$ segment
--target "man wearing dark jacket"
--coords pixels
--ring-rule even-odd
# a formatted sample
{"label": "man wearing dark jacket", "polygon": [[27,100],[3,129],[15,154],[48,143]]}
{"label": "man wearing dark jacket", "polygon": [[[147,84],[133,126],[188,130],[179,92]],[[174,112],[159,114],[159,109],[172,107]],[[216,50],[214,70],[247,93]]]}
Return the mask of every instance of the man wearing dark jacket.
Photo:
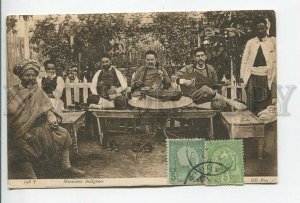
{"label": "man wearing dark jacket", "polygon": [[155,51],[150,50],[145,53],[145,66],[140,67],[133,76],[132,81],[132,88],[133,88],[132,92],[142,87],[149,87],[155,89],[166,89],[170,88],[171,84],[170,79],[166,71],[163,67],[160,67],[158,62],[157,61],[157,55]]}
{"label": "man wearing dark jacket", "polygon": [[224,110],[227,104],[228,104],[238,109],[244,109],[247,107],[241,103],[236,102],[229,99],[219,94],[217,91],[213,89],[216,85],[218,81],[217,73],[212,66],[206,63],[206,50],[202,48],[197,48],[193,53],[194,58],[196,63],[185,66],[177,72],[175,76],[172,76],[180,86],[181,89],[184,95],[189,97],[193,99],[193,101],[196,105],[208,102],[211,102],[211,109]]}

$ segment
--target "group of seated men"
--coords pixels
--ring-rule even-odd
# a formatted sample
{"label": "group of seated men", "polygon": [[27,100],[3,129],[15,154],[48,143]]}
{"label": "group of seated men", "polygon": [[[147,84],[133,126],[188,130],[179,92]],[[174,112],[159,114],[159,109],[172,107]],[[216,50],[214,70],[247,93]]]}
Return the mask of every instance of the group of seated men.
{"label": "group of seated men", "polygon": [[[166,70],[160,66],[157,60],[157,55],[155,51],[150,50],[145,53],[145,65],[136,70],[132,77],[131,86],[131,94],[143,87],[149,87],[152,89],[167,89],[171,88],[171,79],[176,86],[180,86],[184,96],[190,97],[194,102],[195,104],[199,104],[207,102],[212,102],[211,108],[214,109],[222,110],[226,107],[226,103],[233,106],[238,109],[244,109],[247,107],[240,103],[229,100],[220,95],[217,91],[213,89],[214,85],[218,82],[216,72],[212,66],[205,63],[206,59],[206,53],[204,49],[199,48],[194,51],[193,55],[195,60],[194,64],[187,65],[170,78]],[[106,55],[101,58],[102,69],[96,72],[92,80],[91,90],[92,94],[88,98],[88,106],[96,108],[122,108],[122,105],[126,105],[126,100],[123,93],[127,88],[127,81],[120,71],[113,66],[112,65],[110,56]]]}
{"label": "group of seated men", "polygon": [[[165,69],[158,64],[156,52],[150,50],[145,53],[145,65],[136,70],[132,77],[131,85],[132,87],[132,93],[137,90],[143,87],[150,87],[153,89],[169,89],[171,86],[171,79],[175,85],[180,87],[184,96],[191,97],[196,105],[207,102],[211,102],[211,109],[223,110],[226,106],[228,104],[238,109],[245,109],[246,105],[229,100],[221,95],[214,89],[214,85],[218,82],[216,72],[212,66],[206,63],[206,51],[200,47],[194,51],[193,55],[195,63],[191,64],[185,66],[174,75],[170,77]],[[126,90],[128,86],[126,78],[123,75],[116,67],[112,65],[111,58],[108,54],[101,57],[101,69],[96,72],[93,77],[90,89],[92,94],[88,97],[87,102],[90,107],[97,108],[123,108],[126,104],[126,96],[122,93]],[[63,104],[60,98],[61,98],[65,84],[62,77],[56,75],[56,69],[53,61],[47,60],[44,64],[46,73],[45,76],[38,79],[38,85],[43,89],[50,99],[55,109],[60,113],[63,108]]]}
{"label": "group of seated men", "polygon": [[[165,69],[158,64],[156,51],[148,50],[145,54],[145,65],[137,69],[132,76],[131,86],[131,94],[143,87],[149,87],[152,89],[161,89],[180,88],[184,96],[190,97],[193,101],[196,108],[198,104],[208,103],[211,109],[220,110],[224,110],[228,104],[237,109],[247,109],[244,104],[228,99],[220,94],[214,86],[218,81],[216,72],[212,66],[206,63],[207,58],[205,49],[201,48],[197,48],[193,53],[194,63],[185,66],[174,75],[170,77]],[[112,63],[110,55],[103,55],[101,58],[101,69],[96,72],[93,77],[90,89],[92,94],[87,99],[87,105],[91,108],[96,108],[101,109],[110,108],[123,109],[127,107],[128,98],[124,92],[128,86],[127,80],[124,76]],[[50,99],[55,110],[59,113],[63,108],[63,103],[60,99],[64,86],[64,82],[62,78],[56,75],[55,65],[52,61],[48,60],[44,63],[46,73],[45,76],[38,80],[38,84],[43,89]],[[104,139],[107,144],[117,151],[119,147],[114,140],[110,141]],[[88,124],[94,119],[91,115],[87,115]],[[104,132],[106,135],[108,132]]]}
{"label": "group of seated men", "polygon": [[[131,87],[131,93],[135,93],[144,87],[149,87],[152,89],[167,89],[180,87],[184,96],[191,98],[196,106],[203,103],[211,102],[211,109],[224,110],[228,104],[238,109],[246,109],[245,105],[241,103],[227,99],[218,93],[219,92],[212,87],[218,82],[216,72],[212,66],[205,63],[206,59],[206,50],[199,48],[192,53],[196,63],[184,67],[170,78],[166,70],[160,66],[157,60],[157,55],[155,51],[150,50],[145,53],[145,66],[139,67],[132,76]],[[91,90],[92,94],[88,97],[87,101],[89,108],[100,108],[98,109],[112,108],[121,109],[126,108],[128,99],[127,99],[126,94],[122,94],[127,88],[127,82],[125,78],[122,74],[116,67],[112,66],[111,58],[108,54],[101,58],[101,69],[96,72],[92,80]],[[118,146],[114,140],[108,141],[107,135],[108,133],[104,128],[105,124],[103,124],[104,138],[104,142],[107,148],[111,148],[117,151],[119,150]],[[87,119],[91,121],[92,117],[87,115]]]}

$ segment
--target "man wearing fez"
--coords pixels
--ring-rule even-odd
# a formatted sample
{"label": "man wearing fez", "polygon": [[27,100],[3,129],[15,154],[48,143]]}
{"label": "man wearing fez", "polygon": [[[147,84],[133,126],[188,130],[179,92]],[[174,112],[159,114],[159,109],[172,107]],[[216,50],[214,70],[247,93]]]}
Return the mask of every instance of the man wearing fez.
{"label": "man wearing fez", "polygon": [[63,95],[63,90],[65,86],[64,80],[59,76],[57,76],[55,63],[51,60],[46,60],[44,63],[45,72],[45,77],[38,79],[38,83],[39,87],[41,87],[48,96],[56,112],[60,113],[64,108],[64,104],[62,100],[61,99],[62,93]]}
{"label": "man wearing fez", "polygon": [[[158,62],[157,61],[157,56],[156,52],[152,50],[148,50],[145,54],[145,66],[143,66],[138,69],[137,69],[132,78],[132,89],[131,91],[134,95],[136,90],[138,90],[143,87],[148,87],[154,89],[169,89],[171,86],[171,82],[169,77],[166,71],[163,67],[160,67]],[[132,147],[132,151],[137,152],[142,145],[139,143],[133,143]],[[143,150],[146,152],[151,152],[152,148],[151,144],[147,143],[144,147]],[[145,126],[145,130],[150,133],[151,119],[150,121],[146,121]]]}
{"label": "man wearing fez", "polygon": [[132,92],[142,87],[150,87],[154,89],[169,89],[171,85],[170,79],[166,71],[163,67],[160,67],[157,61],[157,56],[156,52],[152,50],[148,50],[145,54],[145,66],[140,67],[135,73],[133,76],[132,83],[131,81],[132,87]]}
{"label": "man wearing fez", "polygon": [[245,86],[246,91],[247,95],[247,101],[249,110],[256,114],[268,106],[277,101],[272,101],[271,90],[272,85],[275,80],[276,70],[276,41],[275,37],[267,37],[267,23],[266,19],[260,17],[255,21],[256,36],[248,41],[246,44],[241,63],[240,77]]}
{"label": "man wearing fez", "polygon": [[111,62],[111,58],[108,54],[101,57],[101,69],[96,72],[92,80],[91,88],[92,95],[88,96],[87,102],[90,107],[101,108],[125,108],[126,102],[122,92],[126,90],[127,86],[126,80],[120,71],[116,67],[112,66]]}
{"label": "man wearing fez", "polygon": [[206,50],[202,48],[198,48],[193,51],[193,55],[195,63],[193,64],[187,65],[177,72],[175,76],[172,76],[172,80],[176,80],[176,83],[180,85],[183,95],[187,96],[193,99],[193,101],[196,105],[208,102],[212,102],[210,108],[218,110],[224,110],[227,104],[228,104],[238,109],[244,109],[247,107],[241,103],[231,100],[221,95],[215,90],[213,90],[217,87],[218,79],[217,74],[214,68],[210,65],[206,63]]}
{"label": "man wearing fez", "polygon": [[[96,72],[92,80],[92,83],[90,88],[92,93],[87,99],[87,103],[90,108],[95,108],[99,109],[108,108],[122,109],[126,108],[127,102],[127,98],[121,93],[126,90],[127,86],[127,81],[119,70],[111,64],[111,58],[108,54],[101,57],[101,69]],[[109,140],[109,133],[106,129],[105,121],[102,119],[100,120],[101,124],[103,133],[103,146],[105,150],[110,150],[119,151],[119,147],[115,140]],[[88,126],[92,118],[92,116],[88,114],[87,119]]]}

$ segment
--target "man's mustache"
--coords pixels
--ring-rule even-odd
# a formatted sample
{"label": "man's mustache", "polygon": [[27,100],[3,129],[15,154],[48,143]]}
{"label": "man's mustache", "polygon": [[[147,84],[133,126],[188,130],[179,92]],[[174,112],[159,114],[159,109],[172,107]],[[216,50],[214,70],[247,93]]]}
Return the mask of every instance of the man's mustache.
{"label": "man's mustache", "polygon": [[30,83],[32,85],[37,83],[36,80],[29,80],[24,83],[29,85]]}
{"label": "man's mustache", "polygon": [[151,67],[155,66],[155,63],[151,62],[149,62],[148,61],[147,66],[151,66]]}
{"label": "man's mustache", "polygon": [[24,82],[24,87],[26,88],[30,88],[38,83],[37,82],[36,80],[29,80]]}

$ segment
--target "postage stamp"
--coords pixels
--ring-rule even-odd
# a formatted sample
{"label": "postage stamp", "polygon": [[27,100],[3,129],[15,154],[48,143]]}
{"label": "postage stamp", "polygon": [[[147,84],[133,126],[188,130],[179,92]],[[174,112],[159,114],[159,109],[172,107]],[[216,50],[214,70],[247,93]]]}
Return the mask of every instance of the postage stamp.
{"label": "postage stamp", "polygon": [[244,172],[243,149],[243,144],[242,140],[220,140],[216,141],[205,141],[205,159],[206,163],[205,168],[205,177],[206,177],[205,181],[206,185],[212,185],[243,184],[244,178]]}
{"label": "postage stamp", "polygon": [[204,175],[204,169],[203,165],[204,161],[204,151],[205,145],[203,139],[167,139],[168,155],[168,183],[172,185],[200,185],[204,184],[203,173]]}

